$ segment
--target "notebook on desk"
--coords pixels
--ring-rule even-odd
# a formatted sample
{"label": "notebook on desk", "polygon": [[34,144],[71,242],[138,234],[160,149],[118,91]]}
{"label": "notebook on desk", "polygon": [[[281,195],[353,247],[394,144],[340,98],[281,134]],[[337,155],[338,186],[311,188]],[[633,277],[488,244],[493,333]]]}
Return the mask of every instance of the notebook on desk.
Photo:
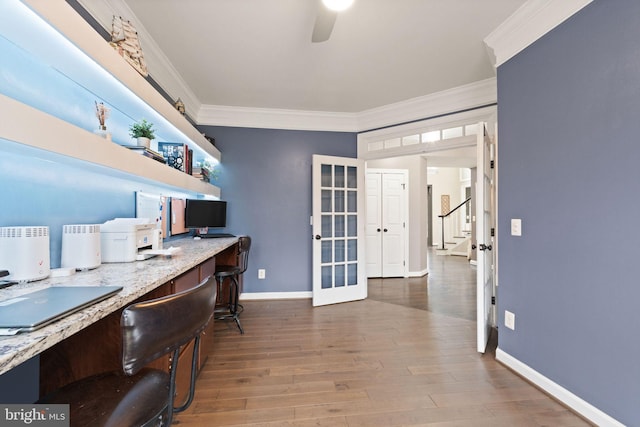
{"label": "notebook on desk", "polygon": [[0,328],[3,335],[10,335],[20,332],[33,331],[71,314],[105,299],[122,290],[121,286],[59,286],[46,288],[9,299],[0,302]]}

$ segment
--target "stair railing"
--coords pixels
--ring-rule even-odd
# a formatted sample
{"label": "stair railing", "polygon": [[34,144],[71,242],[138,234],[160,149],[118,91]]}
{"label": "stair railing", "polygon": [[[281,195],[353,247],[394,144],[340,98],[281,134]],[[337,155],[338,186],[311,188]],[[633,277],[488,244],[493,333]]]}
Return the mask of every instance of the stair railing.
{"label": "stair railing", "polygon": [[444,223],[444,219],[452,214],[463,206],[470,202],[471,200],[471,196],[464,201],[444,215],[438,215],[441,219],[442,241],[442,250],[445,250],[445,238]]}

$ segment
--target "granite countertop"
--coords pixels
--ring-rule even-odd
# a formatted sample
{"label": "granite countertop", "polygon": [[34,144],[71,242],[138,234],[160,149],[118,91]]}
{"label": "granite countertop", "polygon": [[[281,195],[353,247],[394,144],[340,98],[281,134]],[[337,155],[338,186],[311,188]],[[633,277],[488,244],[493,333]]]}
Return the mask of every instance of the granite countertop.
{"label": "granite countertop", "polygon": [[166,242],[164,247],[179,247],[181,251],[170,257],[158,256],[142,261],[102,264],[94,270],[82,271],[67,277],[53,277],[33,282],[17,284],[0,290],[0,302],[31,292],[51,286],[123,286],[122,291],[109,298],[63,318],[35,331],[0,337],[0,375],[77,332],[123,307],[156,288],[221,252],[237,242],[237,237],[198,240],[187,238]]}

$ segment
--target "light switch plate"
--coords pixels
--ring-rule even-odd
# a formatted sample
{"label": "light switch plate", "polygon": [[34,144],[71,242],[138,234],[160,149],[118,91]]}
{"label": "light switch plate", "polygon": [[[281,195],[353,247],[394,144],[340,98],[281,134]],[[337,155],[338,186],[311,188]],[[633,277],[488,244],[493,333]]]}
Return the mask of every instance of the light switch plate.
{"label": "light switch plate", "polygon": [[512,330],[515,330],[515,314],[507,310],[505,310],[505,316],[504,320],[505,324],[506,327]]}
{"label": "light switch plate", "polygon": [[521,219],[511,219],[511,235],[514,236],[521,236],[522,234],[522,223]]}

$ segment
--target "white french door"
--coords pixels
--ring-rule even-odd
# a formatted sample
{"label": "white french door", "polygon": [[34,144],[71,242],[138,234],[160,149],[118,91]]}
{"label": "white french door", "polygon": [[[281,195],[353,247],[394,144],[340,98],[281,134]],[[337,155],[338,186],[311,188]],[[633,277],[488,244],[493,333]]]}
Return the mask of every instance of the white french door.
{"label": "white french door", "polygon": [[363,299],[367,297],[367,280],[365,271],[364,184],[364,161],[359,159],[314,155],[312,169],[312,190],[313,268],[313,306],[317,306]]}
{"label": "white french door", "polygon": [[477,352],[485,353],[486,348],[492,323],[492,301],[494,285],[494,249],[495,243],[491,231],[494,226],[493,218],[495,193],[494,188],[494,170],[492,166],[493,154],[493,148],[484,123],[481,123],[478,128],[477,162],[476,201],[477,270]]}

